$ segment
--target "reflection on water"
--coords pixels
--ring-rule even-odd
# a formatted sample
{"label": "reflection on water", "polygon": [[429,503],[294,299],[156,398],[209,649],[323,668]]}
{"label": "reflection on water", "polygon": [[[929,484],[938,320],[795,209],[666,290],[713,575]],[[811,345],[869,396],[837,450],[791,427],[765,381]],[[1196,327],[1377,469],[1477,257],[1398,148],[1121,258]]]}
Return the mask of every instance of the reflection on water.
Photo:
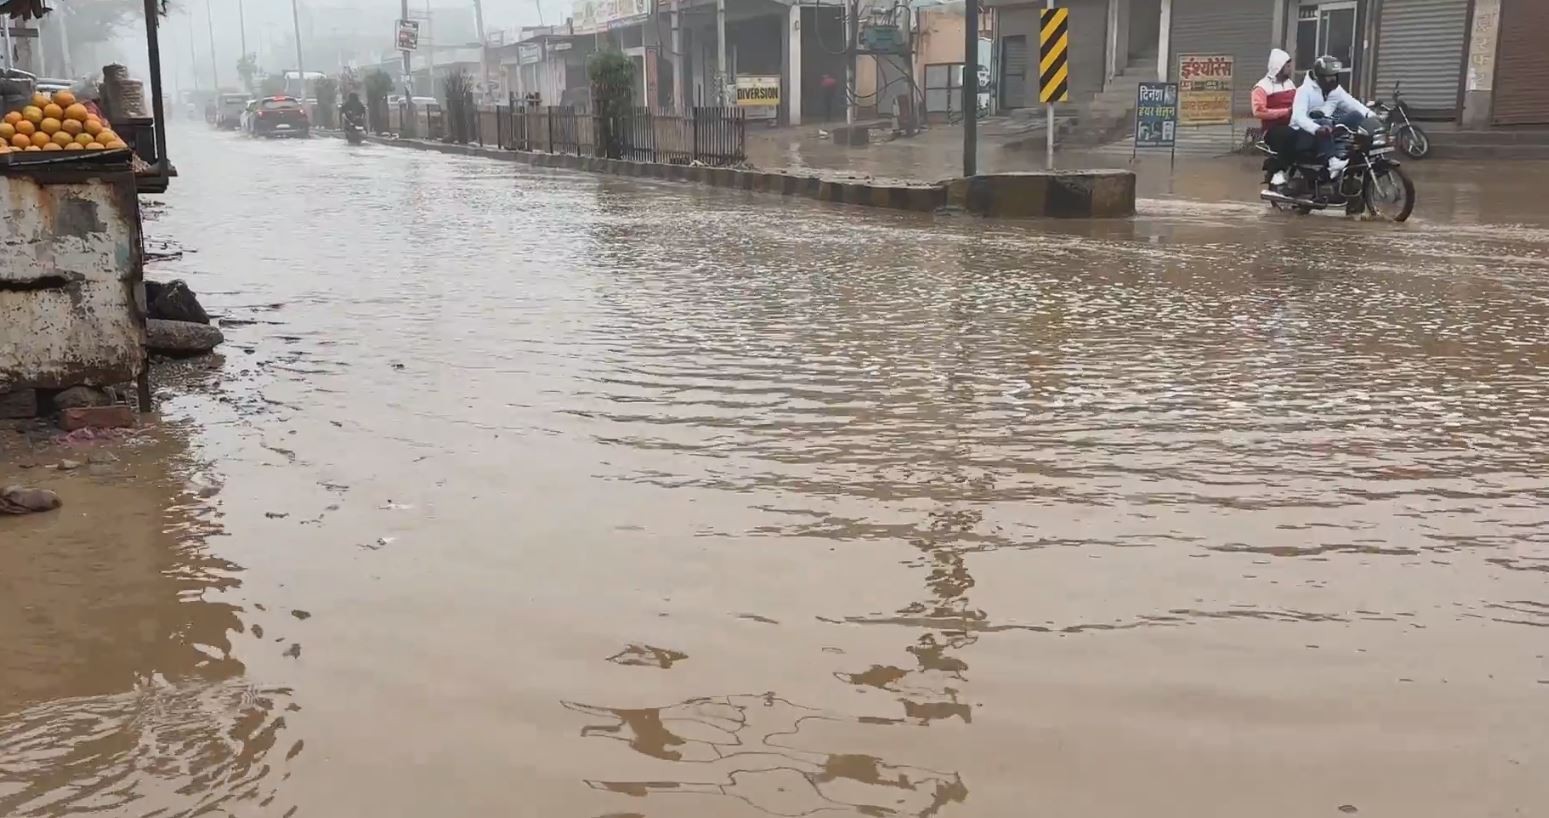
{"label": "reflection on water", "polygon": [[921,818],[938,815],[947,804],[965,802],[969,792],[957,774],[891,764],[872,755],[827,753],[805,749],[803,730],[823,721],[847,721],[845,716],[796,705],[771,693],[760,695],[732,695],[692,699],[664,708],[616,709],[566,702],[567,709],[600,719],[581,728],[581,736],[622,742],[638,753],[675,764],[673,779],[641,781],[587,780],[590,787],[637,797],[657,794],[722,796],[737,799],[771,816],[802,816],[846,810],[869,816],[913,816]]}
{"label": "reflection on water", "polygon": [[[0,617],[0,816],[50,816],[88,812],[115,815],[225,814],[243,801],[285,812],[278,800],[285,762],[301,751],[300,740],[286,737],[286,711],[296,709],[289,689],[254,685],[233,649],[231,635],[245,631],[241,608],[222,599],[238,588],[241,567],[212,555],[205,543],[222,529],[217,505],[218,480],[188,456],[179,428],[162,428],[118,447],[119,461],[70,476],[33,470],[27,478],[58,489],[67,500],[61,513],[7,521],[7,547],[0,549],[0,585],[11,614]],[[86,458],[82,450],[45,447],[27,458]],[[20,449],[7,443],[5,466],[22,461]]]}

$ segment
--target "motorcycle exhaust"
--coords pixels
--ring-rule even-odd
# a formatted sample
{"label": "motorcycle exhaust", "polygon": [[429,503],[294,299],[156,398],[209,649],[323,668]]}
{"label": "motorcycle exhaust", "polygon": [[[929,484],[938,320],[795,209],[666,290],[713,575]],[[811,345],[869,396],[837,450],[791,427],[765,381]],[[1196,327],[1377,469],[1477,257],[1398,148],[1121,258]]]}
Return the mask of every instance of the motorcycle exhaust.
{"label": "motorcycle exhaust", "polygon": [[1307,207],[1315,209],[1325,209],[1326,205],[1320,204],[1310,200],[1299,199],[1266,189],[1261,191],[1260,198],[1267,202],[1294,207]]}

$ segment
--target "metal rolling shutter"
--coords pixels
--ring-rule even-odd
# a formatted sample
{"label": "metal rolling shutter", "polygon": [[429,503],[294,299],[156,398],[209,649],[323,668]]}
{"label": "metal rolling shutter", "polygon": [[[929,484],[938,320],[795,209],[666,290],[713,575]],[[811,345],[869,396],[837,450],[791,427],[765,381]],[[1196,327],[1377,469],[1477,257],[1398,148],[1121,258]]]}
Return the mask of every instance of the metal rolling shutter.
{"label": "metal rolling shutter", "polygon": [[1106,58],[1108,10],[1107,0],[1066,0],[1055,3],[1069,8],[1070,51],[1069,55],[1070,87],[1073,98],[1079,100],[1103,90],[1106,70]]}
{"label": "metal rolling shutter", "polygon": [[1382,5],[1377,48],[1378,54],[1374,91],[1377,98],[1388,99],[1395,82],[1400,82],[1405,100],[1418,115],[1457,117],[1468,25],[1468,0],[1386,0]]}
{"label": "metal rolling shutter", "polygon": [[1493,122],[1498,125],[1528,125],[1549,124],[1549,53],[1544,44],[1544,32],[1549,29],[1549,3],[1544,0],[1502,0],[1498,55],[1494,75]]}
{"label": "metal rolling shutter", "polygon": [[1178,56],[1184,54],[1232,54],[1235,58],[1233,84],[1235,109],[1240,116],[1251,115],[1251,91],[1254,84],[1264,75],[1269,51],[1273,43],[1273,3],[1238,0],[1174,0],[1172,11],[1171,49],[1169,75],[1172,80],[1177,80]]}

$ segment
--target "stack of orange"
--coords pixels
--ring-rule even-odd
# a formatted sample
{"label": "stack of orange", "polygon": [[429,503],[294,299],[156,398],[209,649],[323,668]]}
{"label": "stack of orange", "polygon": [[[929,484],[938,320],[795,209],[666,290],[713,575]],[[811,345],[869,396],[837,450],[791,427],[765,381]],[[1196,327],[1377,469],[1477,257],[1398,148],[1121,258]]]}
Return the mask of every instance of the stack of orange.
{"label": "stack of orange", "polygon": [[0,146],[11,152],[28,151],[91,150],[117,149],[128,147],[114,132],[96,117],[89,114],[85,105],[78,103],[71,91],[61,90],[51,97],[42,93],[35,94],[30,104],[17,111],[8,112],[0,123]]}

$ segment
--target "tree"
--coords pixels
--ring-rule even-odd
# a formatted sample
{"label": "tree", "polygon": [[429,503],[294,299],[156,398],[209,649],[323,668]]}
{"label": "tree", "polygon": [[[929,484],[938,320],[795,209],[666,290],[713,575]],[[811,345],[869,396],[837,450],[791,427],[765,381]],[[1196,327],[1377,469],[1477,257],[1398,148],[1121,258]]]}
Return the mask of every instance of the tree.
{"label": "tree", "polygon": [[254,89],[254,78],[258,72],[256,54],[248,53],[238,60],[236,70],[243,83],[243,88],[251,94]]}
{"label": "tree", "polygon": [[450,141],[465,144],[470,141],[473,100],[472,92],[473,82],[471,77],[466,71],[458,71],[448,75],[444,81],[444,87],[446,102],[444,119],[448,129],[446,136]]}
{"label": "tree", "polygon": [[387,132],[389,121],[387,106],[387,97],[392,90],[394,84],[392,78],[380,69],[367,73],[364,79],[364,93],[372,130],[378,133]]}
{"label": "tree", "polygon": [[631,59],[616,51],[601,51],[593,54],[588,60],[587,66],[591,87],[591,93],[599,134],[598,147],[607,158],[622,158],[625,132],[633,101],[634,66]]}
{"label": "tree", "polygon": [[336,79],[325,76],[314,81],[313,87],[316,100],[316,105],[319,119],[324,127],[334,127],[334,115],[337,104],[338,83]]}

